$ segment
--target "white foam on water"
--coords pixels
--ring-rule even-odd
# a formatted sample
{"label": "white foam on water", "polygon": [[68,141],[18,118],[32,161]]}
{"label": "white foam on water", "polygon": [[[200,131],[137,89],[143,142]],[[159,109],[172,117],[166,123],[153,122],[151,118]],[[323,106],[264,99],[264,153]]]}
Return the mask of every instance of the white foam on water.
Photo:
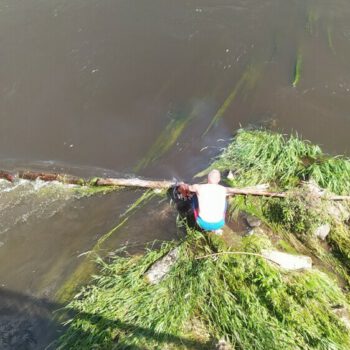
{"label": "white foam on water", "polygon": [[31,181],[22,179],[16,179],[13,183],[1,181],[0,186],[0,234],[4,234],[17,225],[26,223],[30,220],[37,218],[50,218],[60,211],[79,196],[74,189],[78,186],[63,184],[57,181],[47,182],[40,180]]}

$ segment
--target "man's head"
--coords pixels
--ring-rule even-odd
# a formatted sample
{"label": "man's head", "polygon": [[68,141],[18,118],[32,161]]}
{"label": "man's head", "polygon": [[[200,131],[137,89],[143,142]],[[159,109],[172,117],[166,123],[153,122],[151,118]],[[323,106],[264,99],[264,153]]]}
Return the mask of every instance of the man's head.
{"label": "man's head", "polygon": [[215,169],[212,169],[208,175],[208,183],[211,184],[218,184],[220,182],[221,178],[221,176],[219,170]]}

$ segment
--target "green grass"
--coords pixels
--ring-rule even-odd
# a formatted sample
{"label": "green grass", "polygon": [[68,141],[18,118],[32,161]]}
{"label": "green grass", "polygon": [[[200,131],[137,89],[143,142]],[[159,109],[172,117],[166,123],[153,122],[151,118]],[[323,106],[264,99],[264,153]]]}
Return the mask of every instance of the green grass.
{"label": "green grass", "polygon": [[222,154],[214,161],[210,167],[196,176],[202,176],[208,173],[211,169],[216,168],[222,171],[232,171],[236,177],[230,184],[234,186],[244,186],[268,183],[282,190],[293,188],[303,181],[313,179],[321,187],[337,194],[343,194],[350,193],[350,161],[344,157],[331,157],[323,153],[320,147],[293,135],[288,137],[281,134],[263,130],[255,130],[251,131],[242,129],[237,132],[235,137]]}
{"label": "green grass", "polygon": [[[150,250],[143,256],[119,256],[110,265],[101,261],[102,267],[101,275],[95,278],[93,285],[83,289],[66,308],[78,313],[67,322],[68,330],[62,337],[58,349],[198,349],[213,348],[213,340],[225,337],[236,349],[254,349],[258,350],[275,349],[347,349],[350,345],[349,335],[343,324],[331,309],[337,305],[347,305],[344,295],[325,274],[317,271],[285,274],[262,259],[245,255],[220,255],[215,261],[211,258],[195,259],[211,252],[217,252],[217,246],[207,237],[198,232],[189,230],[187,238],[180,243],[180,257],[166,278],[156,285],[149,285],[143,275],[151,265],[173,247],[174,243],[166,243],[158,251]],[[271,245],[266,238],[252,236],[243,239],[241,249],[248,252],[259,252],[261,248]],[[200,325],[200,330],[190,327],[191,323]]]}
{"label": "green grass", "polygon": [[[247,350],[346,350],[350,348],[350,333],[334,310],[341,307],[349,310],[347,289],[350,285],[350,230],[348,225],[327,212],[327,201],[315,198],[300,181],[312,179],[325,189],[340,194],[349,192],[349,162],[347,158],[326,156],[320,148],[295,136],[288,137],[264,130],[240,130],[224,151],[203,174],[214,168],[234,171],[235,177],[229,184],[233,186],[244,186],[267,182],[277,190],[288,190],[289,195],[283,199],[236,196],[230,199],[229,212],[232,217],[243,211],[259,217],[262,221],[263,233],[242,237],[231,248],[221,238],[202,233],[187,227],[187,236],[178,242],[165,242],[156,250],[153,245],[142,255],[131,256],[122,248],[110,263],[99,259],[100,271],[91,284],[81,289],[64,310],[70,317],[66,322],[66,330],[56,345],[58,349],[213,349],[218,340],[223,338],[229,341],[234,349]],[[311,271],[285,272],[258,256],[243,254],[215,254],[224,252],[260,253],[262,249],[271,248],[278,249],[312,256],[316,265]],[[179,246],[179,257],[166,277],[156,285],[150,285],[144,275],[148,269],[175,246]],[[332,229],[326,242],[321,242],[313,236],[313,229],[323,222],[330,222]],[[150,193],[146,192],[135,207],[150,198]]]}

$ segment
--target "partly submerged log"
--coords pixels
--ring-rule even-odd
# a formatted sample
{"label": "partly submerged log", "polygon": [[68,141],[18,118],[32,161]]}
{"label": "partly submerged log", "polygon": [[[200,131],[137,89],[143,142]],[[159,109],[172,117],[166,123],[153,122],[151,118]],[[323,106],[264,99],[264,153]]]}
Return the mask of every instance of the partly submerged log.
{"label": "partly submerged log", "polygon": [[[31,180],[53,181],[57,181],[62,183],[86,186],[116,186],[127,187],[144,188],[166,190],[171,188],[177,185],[177,182],[173,181],[159,180],[148,180],[136,178],[101,178],[85,179],[65,174],[28,171],[21,171],[16,174],[6,171],[0,170],[0,179],[4,179],[12,183],[17,178]],[[287,193],[283,192],[271,192],[266,190],[266,187],[259,185],[242,188],[227,188],[228,192],[228,195],[247,195],[283,198],[287,196]],[[324,194],[320,194],[319,196],[329,200],[341,201],[342,200],[350,200],[350,196],[332,195],[328,196]]]}

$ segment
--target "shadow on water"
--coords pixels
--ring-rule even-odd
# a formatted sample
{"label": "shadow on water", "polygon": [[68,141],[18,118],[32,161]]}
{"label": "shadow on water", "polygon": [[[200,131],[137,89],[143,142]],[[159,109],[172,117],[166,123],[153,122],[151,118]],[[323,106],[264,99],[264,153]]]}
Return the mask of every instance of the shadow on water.
{"label": "shadow on water", "polygon": [[[78,313],[74,310],[62,310],[64,305],[44,299],[40,299],[24,294],[1,288],[0,291],[0,348],[3,350],[38,350],[45,349],[49,350],[57,348],[57,340],[63,333],[65,329],[61,323],[63,317],[52,317],[54,312],[58,310],[61,311],[55,315],[64,314],[64,318],[69,319]],[[89,333],[79,330],[79,337],[83,338],[96,335],[103,332],[106,337],[105,329],[109,328],[118,329],[119,331],[137,334],[140,338],[150,340],[155,339],[159,342],[164,342],[176,344],[180,344],[189,348],[198,349],[206,348],[206,344],[193,340],[188,339],[163,332],[158,332],[151,328],[146,328],[123,322],[117,319],[106,319],[98,314],[92,314],[79,312],[79,319],[88,321],[97,325],[94,334]],[[133,345],[133,349],[138,350],[143,349]],[[127,344],[120,344],[124,348],[128,348]],[[78,344],[73,349],[80,349]],[[116,338],[112,340],[117,343],[118,339]]]}

